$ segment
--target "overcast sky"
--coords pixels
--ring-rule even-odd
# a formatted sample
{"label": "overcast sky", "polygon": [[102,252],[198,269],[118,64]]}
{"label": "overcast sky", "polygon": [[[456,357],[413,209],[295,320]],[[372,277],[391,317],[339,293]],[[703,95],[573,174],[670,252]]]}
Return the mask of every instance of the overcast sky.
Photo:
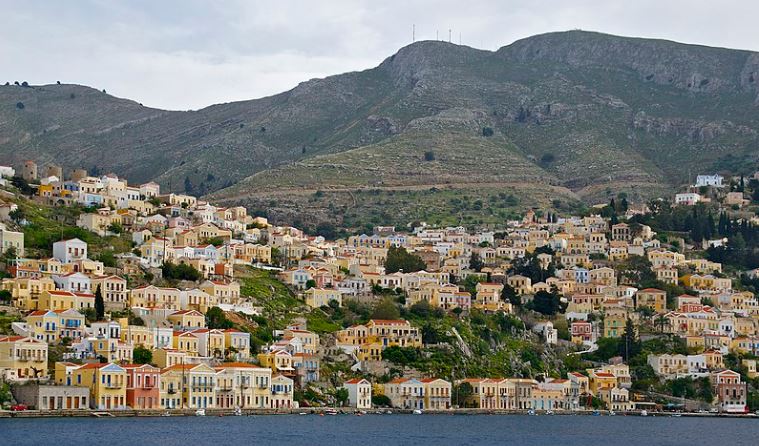
{"label": "overcast sky", "polygon": [[0,79],[4,81],[25,80],[33,84],[61,82],[88,85],[150,106],[171,109],[195,109],[216,103],[255,98],[285,91],[308,79],[373,67],[411,41],[413,23],[416,27],[416,39],[448,39],[448,29],[452,29],[452,41],[479,48],[493,50],[530,35],[578,28],[621,35],[659,38],[716,46],[759,50],[759,2],[726,0],[691,1],[643,0],[627,1],[535,0],[463,0],[301,1],[291,0],[265,1],[135,0],[131,1],[79,0],[0,0]]}

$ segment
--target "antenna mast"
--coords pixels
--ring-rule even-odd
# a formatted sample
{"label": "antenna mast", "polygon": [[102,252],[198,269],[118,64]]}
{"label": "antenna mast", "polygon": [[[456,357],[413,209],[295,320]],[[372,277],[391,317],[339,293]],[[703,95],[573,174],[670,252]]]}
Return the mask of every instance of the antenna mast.
{"label": "antenna mast", "polygon": [[449,27],[449,43],[451,43],[451,35],[452,31]]}
{"label": "antenna mast", "polygon": [[415,24],[412,24],[412,43],[416,42],[415,41]]}

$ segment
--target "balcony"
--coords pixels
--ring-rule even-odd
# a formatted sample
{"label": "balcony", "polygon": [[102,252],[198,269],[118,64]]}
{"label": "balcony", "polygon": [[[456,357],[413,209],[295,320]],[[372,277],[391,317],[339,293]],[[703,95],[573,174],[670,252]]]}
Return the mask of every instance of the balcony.
{"label": "balcony", "polygon": [[118,383],[106,383],[105,386],[106,389],[120,389],[124,386],[122,384]]}

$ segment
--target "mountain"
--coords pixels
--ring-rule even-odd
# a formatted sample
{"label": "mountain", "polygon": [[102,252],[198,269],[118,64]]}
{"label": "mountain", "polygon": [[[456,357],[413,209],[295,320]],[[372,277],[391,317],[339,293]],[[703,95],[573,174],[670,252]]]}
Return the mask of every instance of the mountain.
{"label": "mountain", "polygon": [[0,153],[5,161],[19,164],[23,159],[117,172],[134,181],[156,180],[178,192],[189,182],[192,191],[229,204],[242,203],[275,219],[315,224],[322,220],[350,227],[382,222],[405,223],[412,219],[446,222],[487,223],[503,219],[527,207],[563,209],[608,199],[610,195],[624,191],[632,201],[670,193],[698,172],[752,172],[759,157],[759,53],[576,31],[528,37],[493,52],[436,41],[422,41],[403,48],[373,69],[304,82],[288,92],[261,99],[216,105],[196,111],[179,112],[153,109],[85,87],[72,85],[0,86]]}

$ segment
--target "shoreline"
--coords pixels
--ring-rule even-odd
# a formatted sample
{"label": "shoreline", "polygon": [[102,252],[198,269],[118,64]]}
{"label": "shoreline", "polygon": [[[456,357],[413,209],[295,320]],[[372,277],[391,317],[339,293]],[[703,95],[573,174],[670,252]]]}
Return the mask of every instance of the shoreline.
{"label": "shoreline", "polygon": [[[668,417],[746,418],[750,419],[759,418],[758,414],[679,412],[649,412],[645,416],[639,411],[619,412],[611,416],[608,411],[555,411],[550,414],[545,411],[537,411],[533,414],[526,410],[453,409],[452,409],[450,410],[434,410],[424,411],[422,415],[460,415],[464,416],[481,415],[524,416],[605,416]],[[9,418],[88,418],[187,417],[196,416],[196,409],[152,410],[135,410],[129,409],[117,410],[73,409],[67,410],[39,411],[35,410],[17,411],[0,411],[0,419]],[[288,409],[243,409],[240,415],[236,415],[234,409],[205,409],[206,417],[248,416],[297,415],[335,416],[327,413],[333,408],[324,407],[314,408]],[[374,409],[366,411],[362,411],[352,408],[340,408],[337,415],[351,415],[355,416],[372,415],[387,415],[389,411],[393,414],[413,415],[415,411],[408,409]]]}

